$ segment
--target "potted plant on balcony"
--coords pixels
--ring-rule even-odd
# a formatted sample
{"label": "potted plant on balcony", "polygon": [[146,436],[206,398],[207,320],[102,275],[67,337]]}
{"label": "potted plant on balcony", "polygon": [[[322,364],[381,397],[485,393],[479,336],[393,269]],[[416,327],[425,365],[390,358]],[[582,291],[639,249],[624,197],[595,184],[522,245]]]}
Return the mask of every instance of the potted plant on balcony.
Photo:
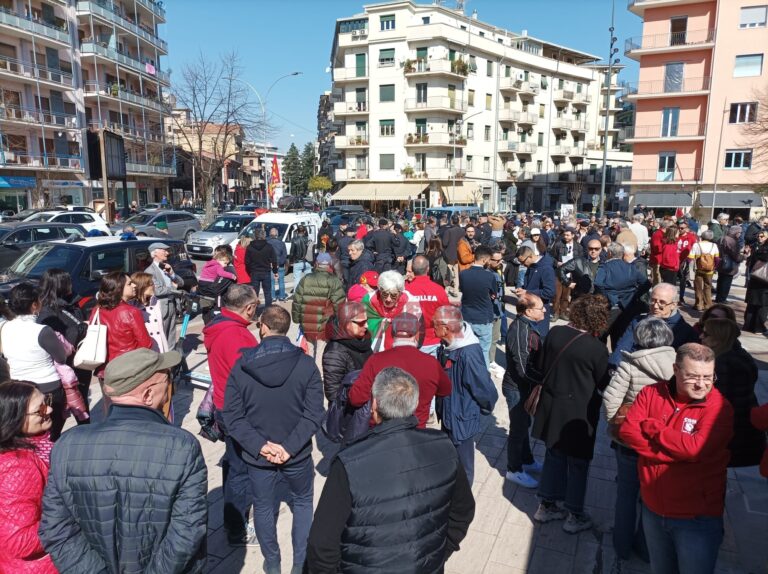
{"label": "potted plant on balcony", "polygon": [[428,174],[427,172],[423,172],[421,175],[422,178],[424,179],[428,179]]}
{"label": "potted plant on balcony", "polygon": [[461,59],[453,60],[451,64],[451,70],[452,72],[463,76],[467,76],[469,72],[469,67],[468,63]]}
{"label": "potted plant on balcony", "polygon": [[466,175],[464,171],[457,171],[455,175],[455,178],[458,179],[463,179],[465,176]]}
{"label": "potted plant on balcony", "polygon": [[405,176],[405,178],[412,178],[414,175],[414,169],[410,164],[406,164],[401,170],[401,174]]}
{"label": "potted plant on balcony", "polygon": [[421,136],[421,143],[428,143],[429,139],[429,135],[426,133],[422,133]]}
{"label": "potted plant on balcony", "polygon": [[456,141],[457,145],[465,145],[467,140],[466,139],[466,138],[462,136],[458,136],[457,140]]}
{"label": "potted plant on balcony", "polygon": [[409,133],[407,136],[407,143],[410,144],[414,143],[414,137],[412,133]]}
{"label": "potted plant on balcony", "polygon": [[404,73],[413,73],[415,70],[414,61],[410,59],[406,59],[403,65]]}
{"label": "potted plant on balcony", "polygon": [[517,175],[517,172],[514,170],[510,168],[507,168],[507,179],[512,180],[516,179]]}
{"label": "potted plant on balcony", "polygon": [[360,135],[356,135],[353,143],[356,145],[361,145],[363,141],[363,137]]}

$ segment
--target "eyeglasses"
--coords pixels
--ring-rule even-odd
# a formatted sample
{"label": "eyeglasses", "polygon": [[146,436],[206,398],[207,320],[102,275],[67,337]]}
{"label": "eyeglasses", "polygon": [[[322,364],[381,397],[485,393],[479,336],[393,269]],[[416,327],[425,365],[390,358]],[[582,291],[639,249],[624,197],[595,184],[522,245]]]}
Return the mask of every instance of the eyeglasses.
{"label": "eyeglasses", "polygon": [[44,401],[41,403],[37,410],[29,412],[25,414],[29,416],[33,415],[37,415],[44,419],[48,417],[48,409],[52,404],[52,395],[47,393],[44,397]]}
{"label": "eyeglasses", "polygon": [[652,298],[651,298],[649,302],[651,306],[652,306],[656,305],[662,308],[664,308],[670,306],[674,304],[674,302],[667,302]]}
{"label": "eyeglasses", "polygon": [[717,381],[717,377],[715,374],[709,375],[699,375],[699,376],[682,373],[681,378],[684,384],[688,385],[692,385],[697,383],[712,384]]}
{"label": "eyeglasses", "polygon": [[397,300],[400,296],[400,292],[398,291],[395,292],[379,291],[380,296],[382,299],[393,300]]}

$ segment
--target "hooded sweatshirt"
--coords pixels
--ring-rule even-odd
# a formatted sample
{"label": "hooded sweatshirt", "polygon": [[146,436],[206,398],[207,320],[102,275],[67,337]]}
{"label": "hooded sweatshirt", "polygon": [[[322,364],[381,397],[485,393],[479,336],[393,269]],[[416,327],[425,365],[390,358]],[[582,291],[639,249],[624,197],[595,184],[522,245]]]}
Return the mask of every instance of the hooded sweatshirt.
{"label": "hooded sweatshirt", "polygon": [[233,367],[226,386],[223,417],[230,436],[242,447],[243,458],[246,463],[263,468],[275,467],[259,453],[268,441],[282,445],[291,456],[286,466],[301,462],[312,454],[312,438],[317,431],[324,413],[322,379],[313,359],[291,343],[287,336],[267,336],[256,349],[246,349]]}
{"label": "hooded sweatshirt", "polygon": [[253,278],[254,275],[262,274],[278,274],[277,256],[272,246],[265,240],[259,240],[257,239],[252,241],[246,249],[245,262],[247,273]]}

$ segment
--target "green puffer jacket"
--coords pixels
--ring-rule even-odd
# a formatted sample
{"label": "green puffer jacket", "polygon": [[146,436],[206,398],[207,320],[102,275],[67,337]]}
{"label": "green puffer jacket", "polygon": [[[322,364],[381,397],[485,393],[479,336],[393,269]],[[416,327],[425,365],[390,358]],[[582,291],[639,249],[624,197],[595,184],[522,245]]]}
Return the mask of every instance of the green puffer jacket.
{"label": "green puffer jacket", "polygon": [[324,336],[325,324],[337,312],[339,304],[345,301],[346,295],[342,282],[338,277],[324,270],[316,270],[308,275],[304,276],[295,290],[292,308],[292,320],[301,326],[307,339],[313,342]]}

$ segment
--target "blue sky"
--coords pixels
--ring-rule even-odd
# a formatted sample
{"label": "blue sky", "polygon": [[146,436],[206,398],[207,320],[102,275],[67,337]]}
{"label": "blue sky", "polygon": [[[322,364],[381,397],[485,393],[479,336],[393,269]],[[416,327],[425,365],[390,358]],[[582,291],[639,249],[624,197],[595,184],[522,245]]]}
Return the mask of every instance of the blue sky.
{"label": "blue sky", "polygon": [[[170,53],[165,62],[165,67],[179,73],[185,63],[195,58],[201,49],[211,57],[233,50],[239,53],[245,68],[243,79],[251,83],[262,95],[277,77],[295,71],[301,71],[303,75],[284,79],[273,88],[266,104],[275,132],[273,141],[284,151],[293,140],[299,148],[316,137],[316,117],[318,98],[323,91],[331,89],[331,75],[324,70],[328,67],[336,19],[360,13],[365,2],[356,0],[165,0],[168,22],[161,33],[168,42]],[[464,2],[466,14],[476,9],[480,20],[517,32],[527,28],[529,35],[591,53],[606,58],[608,49],[611,0],[469,0]],[[628,12],[626,0],[615,0],[618,56],[628,66],[622,76],[625,81],[636,81],[637,63],[623,56],[624,39],[641,34],[642,24],[640,18]],[[445,5],[453,7],[455,0],[446,0]]]}

